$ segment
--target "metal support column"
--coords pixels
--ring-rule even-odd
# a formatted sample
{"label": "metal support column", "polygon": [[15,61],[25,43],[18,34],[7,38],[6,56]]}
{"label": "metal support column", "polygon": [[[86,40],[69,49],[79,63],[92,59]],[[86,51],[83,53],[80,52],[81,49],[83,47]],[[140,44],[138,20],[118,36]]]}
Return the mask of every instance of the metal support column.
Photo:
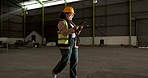
{"label": "metal support column", "polygon": [[67,7],[67,0],[64,0],[65,4],[65,7]]}
{"label": "metal support column", "polygon": [[129,0],[129,44],[131,47],[131,43],[132,39],[131,41],[132,33],[132,0]]}
{"label": "metal support column", "polygon": [[92,0],[93,2],[93,21],[92,19],[93,25],[93,30],[92,28],[93,32],[92,43],[94,46],[95,42],[95,32],[96,20],[96,0]]}
{"label": "metal support column", "polygon": [[44,41],[44,2],[39,1],[41,0],[35,0],[38,1],[42,6],[42,46],[44,43],[43,44]]}
{"label": "metal support column", "polygon": [[44,33],[44,4],[42,4],[42,45],[43,45]]}
{"label": "metal support column", "polygon": [[23,29],[24,35],[24,40],[25,42],[26,32],[26,12],[27,10],[24,5],[23,12],[23,21],[24,31]]}
{"label": "metal support column", "polygon": [[[3,16],[2,18],[3,12],[3,5],[1,5],[1,13],[0,22],[1,20],[0,29],[0,36],[2,36],[2,32],[3,22]],[[1,0],[1,4],[3,4],[3,1]]]}

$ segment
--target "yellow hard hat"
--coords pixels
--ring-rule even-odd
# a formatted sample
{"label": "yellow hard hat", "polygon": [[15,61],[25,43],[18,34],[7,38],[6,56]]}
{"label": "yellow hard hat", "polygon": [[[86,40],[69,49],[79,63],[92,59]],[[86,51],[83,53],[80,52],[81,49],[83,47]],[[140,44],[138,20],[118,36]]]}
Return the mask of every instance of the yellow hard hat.
{"label": "yellow hard hat", "polygon": [[62,11],[65,12],[69,12],[75,14],[74,11],[73,7],[69,6],[67,7]]}

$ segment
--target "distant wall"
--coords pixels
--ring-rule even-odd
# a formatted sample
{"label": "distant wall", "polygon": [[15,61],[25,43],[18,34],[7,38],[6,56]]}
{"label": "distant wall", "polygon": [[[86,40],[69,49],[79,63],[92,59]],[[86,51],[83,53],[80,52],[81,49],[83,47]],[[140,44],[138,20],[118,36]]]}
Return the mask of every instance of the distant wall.
{"label": "distant wall", "polygon": [[[100,45],[100,40],[103,39],[104,41],[104,45],[121,45],[121,44],[125,45],[129,45],[129,37],[127,36],[111,36],[109,37],[95,37],[94,40],[95,45]],[[80,45],[92,45],[93,44],[92,39],[94,38],[90,37],[80,37]],[[132,45],[136,46],[137,44],[137,40],[136,42],[137,38],[136,40],[137,37],[136,36],[132,36]]]}

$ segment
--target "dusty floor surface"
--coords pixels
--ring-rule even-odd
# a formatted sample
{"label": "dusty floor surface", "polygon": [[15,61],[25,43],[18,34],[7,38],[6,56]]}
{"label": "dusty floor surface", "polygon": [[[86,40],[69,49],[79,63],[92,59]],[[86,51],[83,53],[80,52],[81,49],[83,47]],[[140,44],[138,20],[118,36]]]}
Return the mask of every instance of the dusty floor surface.
{"label": "dusty floor surface", "polygon": [[[79,49],[79,55],[78,74],[78,78],[148,78],[148,49],[129,48],[115,47],[82,47],[82,45]],[[61,57],[59,49],[56,47],[42,47],[38,48],[25,48],[11,49],[10,48],[8,52],[4,51],[0,51],[0,78],[51,78],[51,74],[52,70],[56,64],[57,64]],[[59,78],[69,78],[69,65],[67,65],[67,67],[59,74]]]}

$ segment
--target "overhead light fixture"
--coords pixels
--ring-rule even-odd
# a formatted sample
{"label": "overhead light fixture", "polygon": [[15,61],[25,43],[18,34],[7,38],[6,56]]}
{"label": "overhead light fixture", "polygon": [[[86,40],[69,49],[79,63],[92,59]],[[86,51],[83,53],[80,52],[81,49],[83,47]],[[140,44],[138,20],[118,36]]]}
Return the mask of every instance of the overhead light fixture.
{"label": "overhead light fixture", "polygon": [[32,5],[37,3],[37,1],[29,1],[25,2],[23,2],[20,4],[24,6],[28,5]]}
{"label": "overhead light fixture", "polygon": [[93,3],[97,3],[97,0],[93,0]]}
{"label": "overhead light fixture", "polygon": [[49,1],[47,0],[39,0],[42,1]]}
{"label": "overhead light fixture", "polygon": [[[38,1],[34,0],[33,1],[23,2],[22,1],[21,5],[26,7],[28,11],[29,10],[39,8],[43,7],[42,6],[39,2],[38,4]],[[44,7],[57,5],[64,4],[66,2],[63,0],[50,0],[52,1],[46,0],[39,0],[44,3]],[[76,2],[81,0],[67,0],[67,3]]]}

